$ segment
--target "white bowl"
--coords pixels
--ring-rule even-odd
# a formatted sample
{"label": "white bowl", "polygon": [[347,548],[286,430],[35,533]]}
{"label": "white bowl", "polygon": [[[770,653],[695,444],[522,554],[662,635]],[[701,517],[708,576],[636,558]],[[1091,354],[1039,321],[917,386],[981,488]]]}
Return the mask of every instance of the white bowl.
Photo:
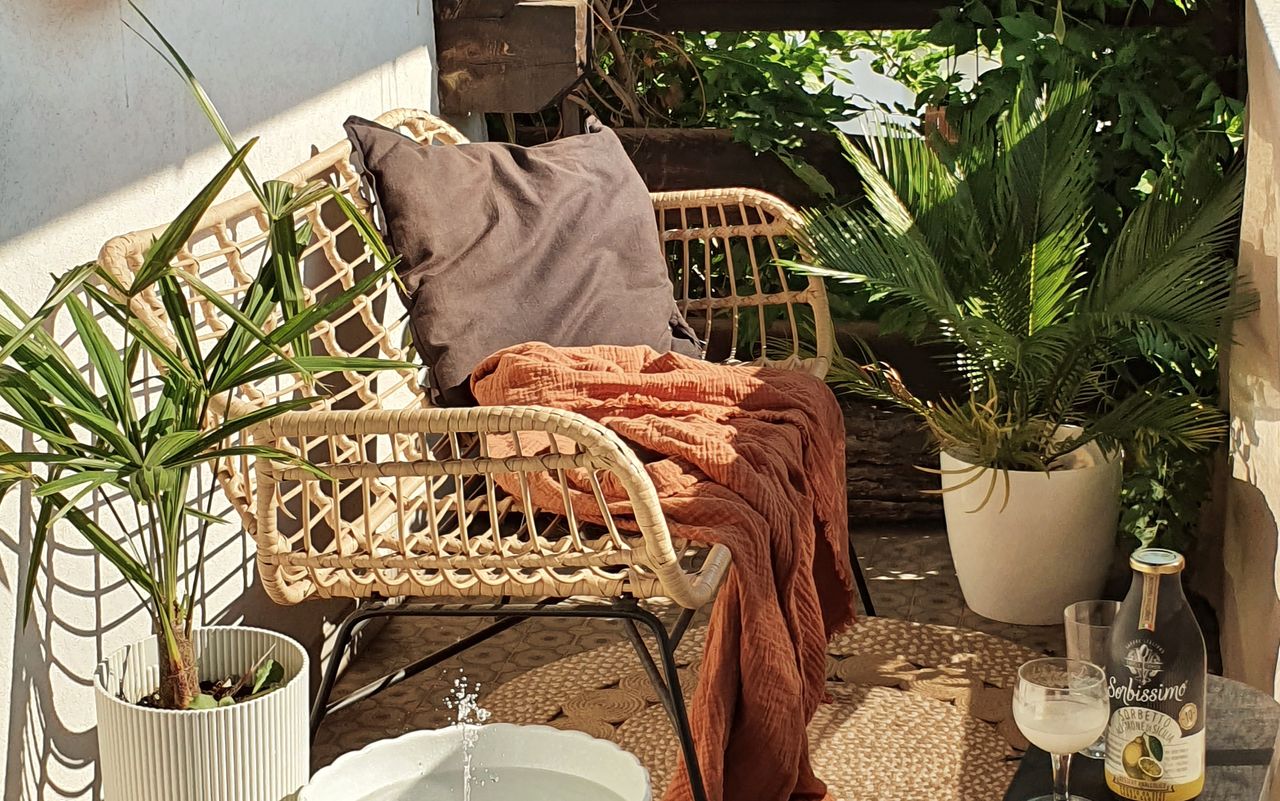
{"label": "white bowl", "polygon": [[[471,746],[471,801],[652,801],[648,772],[637,758],[614,744],[576,731],[566,731],[544,726],[501,724],[465,727]],[[464,735],[462,727],[454,726],[443,729],[419,731],[374,743],[357,752],[348,753],[314,774],[297,801],[460,801],[462,797]]]}

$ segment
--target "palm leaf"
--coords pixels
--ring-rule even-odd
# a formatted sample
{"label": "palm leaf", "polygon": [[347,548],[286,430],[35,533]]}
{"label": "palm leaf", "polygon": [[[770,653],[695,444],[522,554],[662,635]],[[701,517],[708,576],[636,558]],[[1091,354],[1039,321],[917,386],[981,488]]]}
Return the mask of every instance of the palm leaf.
{"label": "palm leaf", "polygon": [[391,252],[377,230],[367,218],[362,214],[350,199],[334,188],[331,196],[355,229],[367,248],[371,251],[381,265],[393,265],[399,260]]}
{"label": "palm leaf", "polygon": [[299,366],[297,360],[283,353],[280,345],[291,341],[302,333],[311,331],[319,322],[329,319],[337,312],[348,306],[357,298],[365,294],[392,269],[392,265],[385,265],[370,271],[342,292],[322,303],[308,307],[291,319],[284,320],[269,335],[265,335],[233,365],[228,365],[223,375],[211,388],[212,394],[219,394],[243,383],[242,377],[273,352],[295,367],[295,372],[310,379],[311,374]]}
{"label": "palm leaf", "polygon": [[[240,150],[213,102],[190,68],[177,50],[142,11],[133,0],[129,4],[150,30],[160,41],[164,49],[163,51],[126,22],[125,24],[170,65],[184,81],[219,138],[228,152],[233,154]],[[242,161],[237,166],[247,184],[265,207],[266,201],[262,188],[257,182],[247,164]]]}
{"label": "palm leaf", "polygon": [[[828,377],[845,390],[910,409],[927,425],[936,443],[978,465],[1009,469],[1048,469],[1066,449],[1097,439],[1106,448],[1158,440],[1185,449],[1200,448],[1223,434],[1217,411],[1190,395],[1133,393],[1118,383],[1133,352],[1149,353],[1155,346],[1209,348],[1226,320],[1250,303],[1250,294],[1235,288],[1230,253],[1240,201],[1239,175],[1219,179],[1210,168],[1165,185],[1128,218],[1090,280],[1084,278],[1098,255],[1090,249],[1095,191],[1091,143],[1096,132],[1087,81],[1063,81],[1043,87],[1024,81],[1011,108],[990,126],[957,121],[958,142],[896,134],[856,147],[846,139],[846,152],[862,178],[867,198],[863,207],[837,207],[807,212],[796,238],[805,257],[785,263],[794,271],[867,287],[873,299],[931,321],[923,338],[947,343],[955,352],[952,364],[969,384],[969,398],[923,405],[905,390],[890,368],[866,353],[860,363],[838,358]],[[1089,434],[1065,445],[1054,436],[1066,423],[1082,423]]]}
{"label": "palm leaf", "polygon": [[[97,265],[92,262],[80,265],[55,279],[53,288],[37,311],[26,320],[21,328],[14,331],[0,348],[0,362],[6,360],[20,347],[27,343],[30,338],[60,305],[94,275]],[[4,297],[12,309],[15,305],[6,293]]]}
{"label": "palm leaf", "polygon": [[162,276],[169,273],[172,261],[187,242],[204,215],[238,168],[242,167],[249,150],[258,142],[255,137],[238,150],[233,150],[231,158],[214,177],[164,230],[147,251],[143,264],[136,271],[129,292],[131,296],[137,295]]}
{"label": "palm leaf", "polygon": [[169,458],[176,461],[194,459],[240,432],[267,420],[277,417],[287,412],[305,408],[315,404],[319,399],[312,397],[306,397],[280,401],[274,404],[256,409],[243,415],[231,418],[205,431],[196,439],[183,448],[174,452]]}
{"label": "palm leaf", "polygon": [[269,378],[296,373],[296,364],[315,376],[325,373],[344,372],[361,373],[388,370],[418,370],[421,366],[412,362],[366,357],[303,356],[294,358],[290,361],[279,360],[268,362],[240,375],[237,380],[238,385],[249,385]]}
{"label": "palm leaf", "polygon": [[[199,294],[232,319],[235,324],[247,332],[252,339],[260,344],[264,352],[258,359],[265,357],[266,352],[271,352],[290,364],[298,365],[291,355],[284,351],[277,341],[282,340],[287,342],[288,338],[275,338],[262,330],[256,321],[243,313],[219,293],[194,274],[184,273],[182,277],[184,281],[192,285]],[[210,391],[214,396],[231,387],[214,385]],[[310,381],[311,376],[301,366],[296,366],[296,372]],[[278,327],[273,334],[280,332]]]}
{"label": "palm leaf", "polygon": [[111,296],[101,289],[87,283],[84,288],[97,301],[108,316],[136,340],[139,346],[145,349],[147,354],[153,356],[162,363],[166,370],[177,374],[190,383],[197,383],[199,379],[187,361],[170,347],[151,329],[139,321],[126,306],[115,302]]}
{"label": "palm leaf", "polygon": [[50,527],[50,518],[53,513],[53,507],[49,502],[44,502],[39,505],[39,509],[33,528],[33,533],[28,565],[25,573],[22,591],[22,619],[25,624],[30,621],[33,605],[35,587],[42,556]]}
{"label": "palm leaf", "polygon": [[1145,329],[1170,340],[1186,342],[1202,348],[1215,342],[1225,320],[1251,309],[1253,292],[1234,293],[1235,264],[1231,256],[1243,195],[1243,176],[1237,169],[1219,178],[1202,179],[1193,187],[1162,186],[1144,201],[1125,223],[1105,257],[1082,305],[1093,323],[1108,329],[1140,333]]}
{"label": "palm leaf", "polygon": [[187,467],[210,462],[218,459],[251,456],[286,463],[302,469],[321,480],[333,480],[330,476],[309,461],[295,454],[273,447],[257,445],[242,445],[225,447],[203,453],[196,457],[175,463],[174,467]]}
{"label": "palm leaf", "polygon": [[206,370],[195,322],[192,316],[190,304],[173,274],[169,272],[157,278],[155,284],[166,313],[167,319],[180,349],[190,367],[190,372],[194,372],[197,377],[205,375]]}
{"label": "palm leaf", "polygon": [[145,567],[75,505],[96,487],[92,485],[84,488],[71,499],[56,493],[42,496],[33,532],[31,558],[26,572],[22,591],[23,603],[23,621],[29,621],[32,609],[35,584],[39,566],[39,556],[54,525],[65,516],[80,534],[86,538],[95,550],[117,568],[127,580],[141,591],[154,598],[158,593],[157,585]]}
{"label": "palm leaf", "polygon": [[[269,181],[264,184],[268,214],[271,221],[269,227],[270,260],[269,268],[275,275],[276,298],[282,317],[286,320],[301,313],[306,303],[300,275],[299,252],[297,233],[293,216],[295,188],[292,184],[281,181]],[[310,344],[305,331],[284,344],[292,346],[294,356],[310,355]]]}
{"label": "palm leaf", "polygon": [[134,430],[135,417],[131,389],[125,370],[125,363],[87,306],[77,296],[71,295],[65,299],[80,341],[84,347],[90,362],[105,390],[106,406],[114,419],[124,430],[126,436]]}

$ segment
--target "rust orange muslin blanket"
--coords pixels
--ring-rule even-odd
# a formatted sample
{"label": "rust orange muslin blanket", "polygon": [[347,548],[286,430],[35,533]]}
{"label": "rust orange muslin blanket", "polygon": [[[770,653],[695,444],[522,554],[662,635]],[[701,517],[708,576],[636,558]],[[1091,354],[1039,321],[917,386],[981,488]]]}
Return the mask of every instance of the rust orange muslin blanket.
{"label": "rust orange muslin blanket", "polygon": [[[508,348],[486,359],[473,373],[472,390],[481,405],[539,405],[574,411],[605,425],[649,457],[645,468],[653,480],[673,536],[728,546],[733,563],[712,610],[699,685],[692,702],[691,723],[710,801],[809,801],[828,797],[809,764],[806,726],[825,696],[825,652],[828,639],[854,619],[846,508],[843,417],[834,396],[821,381],[797,371],[717,365],[644,347],[555,348],[536,342]],[[560,511],[566,501],[548,474],[532,486],[536,507]],[[585,477],[570,478],[574,512],[601,519]],[[614,482],[604,486],[615,521],[634,527],[624,489]],[[685,801],[692,797],[683,765],[667,790],[664,801]]]}

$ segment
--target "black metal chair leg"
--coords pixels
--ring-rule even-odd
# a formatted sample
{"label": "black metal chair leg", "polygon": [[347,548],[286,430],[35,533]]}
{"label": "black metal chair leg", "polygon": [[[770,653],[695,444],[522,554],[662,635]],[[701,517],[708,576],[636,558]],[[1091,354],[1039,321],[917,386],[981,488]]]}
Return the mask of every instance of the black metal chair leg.
{"label": "black metal chair leg", "polygon": [[372,607],[359,607],[351,612],[340,625],[334,643],[334,649],[323,674],[321,682],[314,699],[311,713],[310,732],[311,741],[314,742],[319,728],[327,713],[328,702],[336,683],[341,662],[349,647],[356,627],[366,619],[375,615],[382,604],[377,604]]}
{"label": "black metal chair leg", "polygon": [[687,608],[682,610],[677,620],[670,631],[670,637],[673,648],[678,648],[697,610]]}
{"label": "black metal chair leg", "polygon": [[[707,797],[675,660],[675,646],[660,619],[650,612],[638,607],[627,610],[624,618],[628,624],[642,623],[650,629],[656,640],[665,681],[660,685],[655,681],[655,689],[664,700],[678,738],[689,778],[694,801],[706,801]],[[641,639],[638,644],[643,651],[642,662],[646,656],[652,665],[652,658]],[[656,678],[651,672],[651,679]]]}
{"label": "black metal chair leg", "polygon": [[867,616],[876,616],[875,608],[870,591],[868,581],[860,563],[852,537],[850,537],[849,545],[851,566],[854,572],[854,578],[864,611]]}

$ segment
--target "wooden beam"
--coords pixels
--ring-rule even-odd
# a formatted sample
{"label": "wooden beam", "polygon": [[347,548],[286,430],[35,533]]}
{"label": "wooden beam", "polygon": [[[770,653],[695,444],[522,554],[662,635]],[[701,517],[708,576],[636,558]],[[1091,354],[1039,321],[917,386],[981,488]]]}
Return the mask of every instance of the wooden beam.
{"label": "wooden beam", "polygon": [[519,0],[436,0],[435,5],[436,20],[448,20],[472,18],[498,18],[506,16],[516,5]]}
{"label": "wooden beam", "polygon": [[741,31],[764,30],[869,30],[930,27],[937,21],[939,8],[947,4],[938,0],[893,0],[889,2],[868,2],[856,0],[720,0],[648,0],[643,10],[628,16],[629,24],[661,31],[692,30]]}
{"label": "wooden beam", "polygon": [[[659,31],[697,30],[718,31],[847,30],[929,29],[937,22],[941,8],[956,5],[955,0],[647,0],[642,9],[628,15],[628,24]],[[1189,17],[1168,4],[1159,4],[1150,13],[1139,3],[1128,23],[1134,26],[1185,24]],[[1108,23],[1124,24],[1127,8],[1109,10]],[[1214,6],[1192,14],[1215,14]]]}
{"label": "wooden beam", "polygon": [[[650,191],[669,191],[723,187],[743,187],[758,188],[777,195],[797,206],[820,205],[828,201],[818,196],[774,154],[756,154],[747,145],[733,141],[731,131],[718,129],[616,128],[614,130]],[[861,196],[861,182],[834,136],[815,134],[801,134],[806,143],[800,154],[830,181],[841,198]],[[539,144],[555,134],[553,129],[519,128],[516,140],[522,144]]]}
{"label": "wooden beam", "polygon": [[576,83],[586,68],[589,17],[586,0],[521,0],[502,18],[438,18],[437,41],[441,109],[446,113],[486,112],[535,113],[551,104]]}

